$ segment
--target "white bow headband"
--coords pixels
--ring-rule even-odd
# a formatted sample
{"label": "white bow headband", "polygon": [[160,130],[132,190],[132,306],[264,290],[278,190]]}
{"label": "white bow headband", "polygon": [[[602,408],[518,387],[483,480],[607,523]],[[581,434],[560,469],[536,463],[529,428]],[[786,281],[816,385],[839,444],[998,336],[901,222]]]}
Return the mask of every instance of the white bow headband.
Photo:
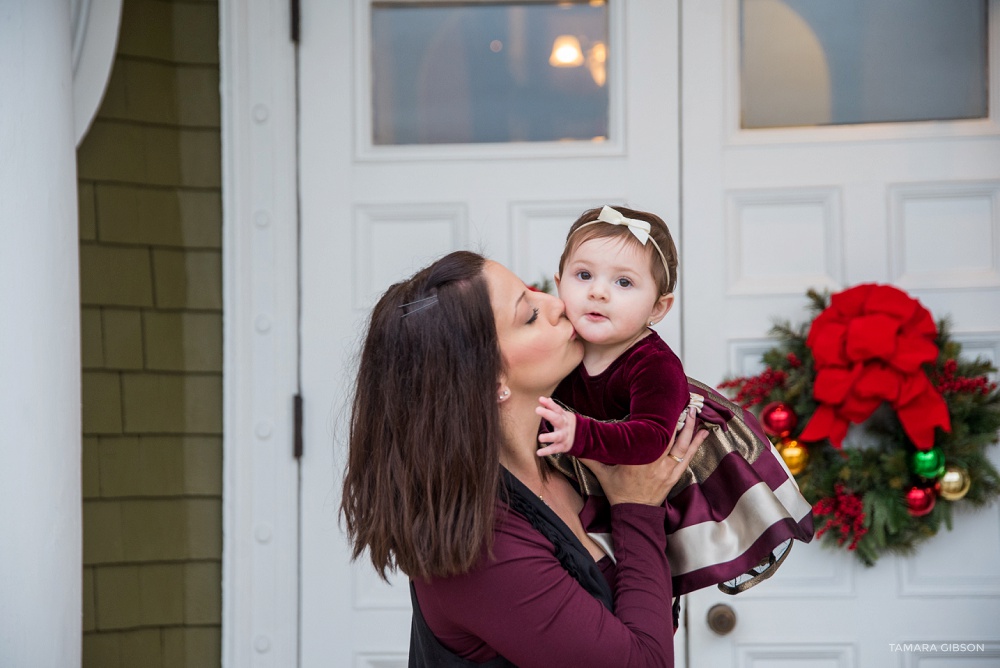
{"label": "white bow headband", "polygon": [[640,243],[645,247],[647,240],[651,241],[661,259],[666,275],[666,282],[669,287],[671,273],[665,256],[655,239],[650,236],[651,226],[647,221],[629,218],[609,206],[603,206],[596,220],[580,225],[574,233],[586,227],[600,223],[605,223],[613,225],[625,225]]}

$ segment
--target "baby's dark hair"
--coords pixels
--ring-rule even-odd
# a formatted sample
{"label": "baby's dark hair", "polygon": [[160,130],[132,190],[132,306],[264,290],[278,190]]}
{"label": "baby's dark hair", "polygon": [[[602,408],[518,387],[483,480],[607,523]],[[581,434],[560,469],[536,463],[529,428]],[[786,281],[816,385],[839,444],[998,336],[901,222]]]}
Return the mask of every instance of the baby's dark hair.
{"label": "baby's dark hair", "polygon": [[561,277],[567,258],[585,241],[600,238],[620,238],[623,243],[633,243],[643,248],[649,258],[652,275],[657,284],[660,294],[671,294],[676,287],[678,262],[676,246],[664,221],[655,214],[619,206],[613,208],[627,218],[642,220],[650,224],[650,236],[660,248],[667,265],[666,269],[656,249],[652,244],[642,245],[627,226],[605,223],[590,225],[577,232],[585,224],[597,221],[603,207],[594,208],[584,212],[572,225],[567,235],[566,243],[559,264],[559,273]]}

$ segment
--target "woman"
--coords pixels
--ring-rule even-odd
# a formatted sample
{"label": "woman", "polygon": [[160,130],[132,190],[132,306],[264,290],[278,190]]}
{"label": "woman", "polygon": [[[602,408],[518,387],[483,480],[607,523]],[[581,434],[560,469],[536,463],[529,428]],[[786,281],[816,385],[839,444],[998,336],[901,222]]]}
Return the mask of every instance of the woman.
{"label": "woman", "polygon": [[[367,549],[379,574],[398,567],[410,577],[414,608],[410,665],[495,666],[668,666],[673,664],[670,574],[665,555],[664,499],[705,434],[693,437],[694,419],[659,460],[647,466],[593,466],[611,509],[598,507],[599,499],[583,499],[571,483],[536,456],[539,419],[535,412],[539,396],[549,396],[560,380],[582,361],[582,348],[558,298],[530,290],[509,270],[478,255],[459,250],[388,290],[373,310],[360,362],[350,430],[350,449],[342,505],[355,559]],[[597,525],[609,522],[613,558],[602,548]]]}

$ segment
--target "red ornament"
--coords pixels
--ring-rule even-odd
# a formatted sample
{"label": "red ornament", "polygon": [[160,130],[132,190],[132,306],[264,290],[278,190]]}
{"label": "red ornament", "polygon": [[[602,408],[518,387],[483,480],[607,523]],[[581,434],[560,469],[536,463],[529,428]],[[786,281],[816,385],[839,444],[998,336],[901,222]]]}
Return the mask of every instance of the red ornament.
{"label": "red ornament", "polygon": [[909,513],[915,517],[921,517],[930,513],[934,507],[936,499],[936,495],[934,487],[913,487],[907,492],[906,497]]}
{"label": "red ornament", "polygon": [[764,430],[768,435],[774,436],[780,438],[784,438],[790,434],[797,424],[798,418],[792,409],[787,403],[781,402],[773,402],[766,405],[761,411],[761,423]]}

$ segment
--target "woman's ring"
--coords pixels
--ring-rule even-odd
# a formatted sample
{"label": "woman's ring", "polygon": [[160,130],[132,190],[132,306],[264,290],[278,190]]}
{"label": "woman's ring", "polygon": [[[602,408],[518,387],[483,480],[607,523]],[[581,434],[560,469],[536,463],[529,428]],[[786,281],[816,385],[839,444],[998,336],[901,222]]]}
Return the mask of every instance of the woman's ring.
{"label": "woman's ring", "polygon": [[683,463],[683,458],[678,457],[672,454],[668,454],[668,456],[675,460],[675,461],[679,463]]}

